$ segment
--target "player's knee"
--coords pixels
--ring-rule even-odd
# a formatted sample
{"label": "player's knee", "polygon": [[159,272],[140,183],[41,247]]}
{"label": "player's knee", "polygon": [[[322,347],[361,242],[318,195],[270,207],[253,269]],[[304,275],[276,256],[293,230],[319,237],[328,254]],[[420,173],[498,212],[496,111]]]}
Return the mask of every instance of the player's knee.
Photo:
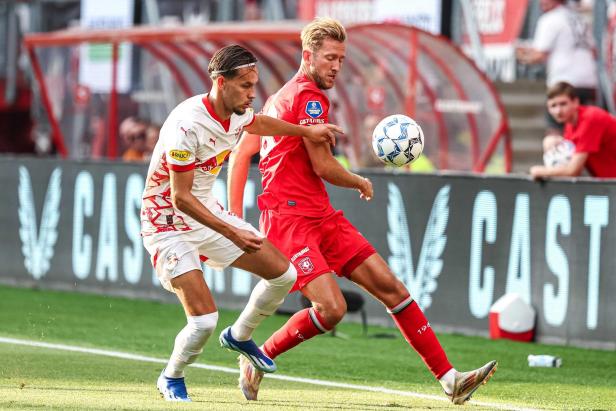
{"label": "player's knee", "polygon": [[329,301],[320,303],[314,303],[314,307],[319,313],[323,318],[328,325],[332,327],[341,321],[347,311],[347,307],[346,303],[342,297],[338,299],[333,299]]}
{"label": "player's knee", "polygon": [[204,315],[196,316],[188,316],[187,319],[189,325],[193,333],[197,335],[209,337],[214,331],[216,327],[218,319],[218,311],[210,313]]}
{"label": "player's knee", "polygon": [[380,282],[380,286],[379,293],[378,297],[380,301],[388,307],[394,306],[408,297],[410,293],[404,284],[392,273],[389,277],[389,280],[387,281]]}
{"label": "player's knee", "polygon": [[202,351],[204,346],[208,339],[213,333],[216,327],[218,318],[218,312],[195,316],[187,316],[187,325],[177,336],[175,340],[175,347],[173,355],[177,355],[182,361],[188,364],[193,363]]}
{"label": "player's knee", "polygon": [[297,272],[293,264],[289,264],[287,269],[284,273],[277,277],[269,280],[267,280],[269,284],[280,287],[284,287],[290,290],[296,281],[297,277]]}

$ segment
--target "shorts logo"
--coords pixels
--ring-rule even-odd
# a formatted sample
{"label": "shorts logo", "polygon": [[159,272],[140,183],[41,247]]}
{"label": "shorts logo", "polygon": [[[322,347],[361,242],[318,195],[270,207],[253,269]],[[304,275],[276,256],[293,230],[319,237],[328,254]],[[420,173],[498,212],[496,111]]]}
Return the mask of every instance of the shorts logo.
{"label": "shorts logo", "polygon": [[305,111],[311,118],[315,118],[319,117],[323,114],[323,110],[320,101],[308,101],[306,107]]}
{"label": "shorts logo", "polygon": [[179,262],[179,258],[177,256],[175,252],[172,252],[167,255],[166,261],[165,268],[170,271],[174,270],[178,263]]}
{"label": "shorts logo", "polygon": [[309,251],[309,247],[306,247],[304,248],[295,254],[291,257],[290,261],[293,262],[298,258],[304,254]]}
{"label": "shorts logo", "polygon": [[302,259],[301,259],[298,264],[299,267],[306,275],[314,270],[314,266],[310,258],[311,257],[306,257]]}
{"label": "shorts logo", "polygon": [[169,152],[169,156],[174,159],[178,161],[186,162],[190,159],[191,153],[188,151],[182,150],[178,150],[174,149]]}

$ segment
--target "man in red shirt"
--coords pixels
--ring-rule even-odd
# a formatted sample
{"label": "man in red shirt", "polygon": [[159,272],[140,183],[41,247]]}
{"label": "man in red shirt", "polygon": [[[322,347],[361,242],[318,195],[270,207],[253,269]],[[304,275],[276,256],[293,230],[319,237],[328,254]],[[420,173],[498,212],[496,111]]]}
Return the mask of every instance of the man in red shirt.
{"label": "man in red shirt", "polygon": [[530,174],[535,178],[541,178],[555,176],[579,176],[585,166],[592,176],[602,178],[616,178],[616,119],[607,112],[597,107],[580,105],[574,86],[564,82],[559,82],[549,89],[547,95],[547,105],[550,113],[556,121],[564,125],[564,136],[546,136],[543,143],[544,153],[552,150],[564,139],[570,141],[575,145],[575,149],[569,161],[552,167],[539,165],[531,167]]}
{"label": "man in red shirt", "polygon": [[[243,194],[251,157],[261,150],[260,170],[263,176],[263,192],[258,199],[261,231],[297,266],[298,278],[293,289],[301,291],[312,303],[312,307],[299,311],[264,343],[263,350],[272,358],[317,335],[331,330],[346,314],[346,303],[334,275],[346,277],[367,291],[384,304],[406,340],[418,353],[454,403],[463,404],[481,384],[486,382],[496,369],[495,360],[476,370],[460,374],[453,368],[423,313],[406,289],[372,246],[343,215],[332,207],[323,180],[335,185],[357,190],[363,199],[370,200],[373,194],[371,181],[343,168],[333,156],[329,144],[314,144],[307,140],[286,139],[281,136],[261,136],[245,134],[232,154],[229,175],[230,211],[242,216]],[[302,62],[298,73],[268,100],[263,110],[265,114],[300,125],[328,124],[329,100],[323,91],[332,88],[344,60],[346,31],[338,21],[319,17],[302,30]],[[256,400],[262,374],[248,362],[240,359],[240,387],[248,400]]]}

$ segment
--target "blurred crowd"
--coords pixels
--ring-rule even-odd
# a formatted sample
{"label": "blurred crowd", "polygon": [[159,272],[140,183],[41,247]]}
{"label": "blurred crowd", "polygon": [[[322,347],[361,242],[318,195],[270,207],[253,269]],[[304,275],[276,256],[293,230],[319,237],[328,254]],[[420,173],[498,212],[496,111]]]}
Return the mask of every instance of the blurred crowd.
{"label": "blurred crowd", "polygon": [[124,161],[131,162],[145,162],[150,160],[158,139],[160,130],[160,126],[135,116],[126,117],[120,124],[119,129],[119,135],[121,143],[122,154],[121,156]]}

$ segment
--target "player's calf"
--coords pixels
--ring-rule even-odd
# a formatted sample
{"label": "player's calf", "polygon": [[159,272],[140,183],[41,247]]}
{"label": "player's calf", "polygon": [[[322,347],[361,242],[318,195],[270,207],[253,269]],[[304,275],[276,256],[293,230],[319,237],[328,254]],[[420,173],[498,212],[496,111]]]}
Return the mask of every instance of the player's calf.
{"label": "player's calf", "polygon": [[292,264],[288,264],[287,270],[279,276],[268,280],[262,279],[254,288],[247,304],[236,321],[231,327],[233,336],[240,341],[245,341],[251,338],[253,332],[263,320],[273,314],[282,303],[284,299],[295,282],[297,277],[297,273],[295,268]]}
{"label": "player's calf", "polygon": [[205,344],[214,331],[218,320],[218,312],[197,316],[187,316],[187,325],[178,334],[175,340],[174,349],[165,370],[165,376],[171,378],[179,378],[184,376],[184,369],[190,364],[194,362],[201,353]]}
{"label": "player's calf", "polygon": [[216,326],[219,313],[215,312],[199,316],[187,316],[187,324],[178,334],[175,340],[174,349],[166,367],[161,373],[157,381],[157,387],[163,398],[167,401],[174,401],[187,402],[191,400],[187,393],[184,378],[184,369],[190,364],[194,362],[202,351],[203,347],[213,332]]}

